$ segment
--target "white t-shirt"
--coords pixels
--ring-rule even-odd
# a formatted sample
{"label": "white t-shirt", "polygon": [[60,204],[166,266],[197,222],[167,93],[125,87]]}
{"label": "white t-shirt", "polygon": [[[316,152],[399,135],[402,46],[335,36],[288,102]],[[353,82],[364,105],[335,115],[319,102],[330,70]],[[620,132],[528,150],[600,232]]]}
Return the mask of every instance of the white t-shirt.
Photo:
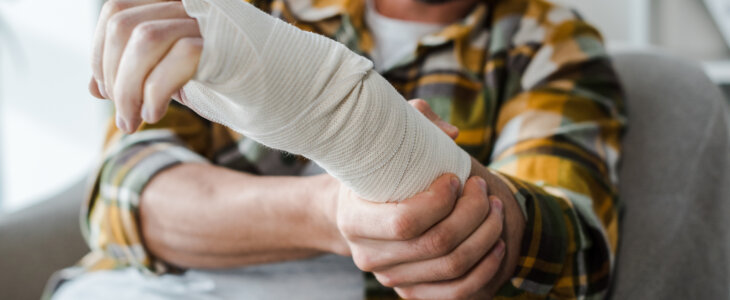
{"label": "white t-shirt", "polygon": [[379,73],[391,69],[410,56],[414,55],[420,40],[424,37],[438,32],[444,29],[447,25],[409,21],[390,18],[382,15],[377,10],[373,0],[367,0],[365,16],[366,23],[372,34],[375,48],[372,54],[372,59],[376,69]]}

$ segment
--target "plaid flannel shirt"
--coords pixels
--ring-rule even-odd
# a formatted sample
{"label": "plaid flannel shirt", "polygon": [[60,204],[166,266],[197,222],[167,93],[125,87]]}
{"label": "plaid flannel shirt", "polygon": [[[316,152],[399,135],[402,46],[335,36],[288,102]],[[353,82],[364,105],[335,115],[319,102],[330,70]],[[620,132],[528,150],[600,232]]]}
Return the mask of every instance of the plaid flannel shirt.
{"label": "plaid flannel shirt", "polygon": [[[499,299],[557,299],[602,298],[608,289],[618,238],[618,215],[616,167],[620,151],[620,138],[625,122],[622,103],[622,91],[598,32],[571,10],[540,0],[488,0],[479,3],[468,16],[435,34],[424,37],[413,54],[382,74],[406,99],[421,98],[428,102],[437,115],[461,129],[456,143],[501,177],[511,187],[527,221],[518,266],[513,278],[498,292]],[[238,170],[260,174],[298,174],[306,160],[267,148],[220,125],[209,122],[184,107],[174,104],[159,124],[143,124],[139,132],[125,136],[110,122],[103,159],[82,216],[82,227],[93,252],[83,263],[87,270],[117,268],[133,266],[154,273],[170,272],[169,266],[147,253],[141,242],[138,219],[139,196],[146,183],[156,174],[167,167],[186,162],[207,162]],[[253,2],[260,8],[302,29],[322,34],[342,43],[367,58],[375,47],[364,20],[364,0],[269,0]],[[368,276],[366,298],[387,298],[394,295]]]}

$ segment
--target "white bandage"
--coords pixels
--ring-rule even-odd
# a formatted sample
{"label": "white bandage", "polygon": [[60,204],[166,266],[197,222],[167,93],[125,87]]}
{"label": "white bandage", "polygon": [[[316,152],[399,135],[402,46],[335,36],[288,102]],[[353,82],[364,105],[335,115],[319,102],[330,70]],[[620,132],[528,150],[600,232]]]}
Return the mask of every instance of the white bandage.
{"label": "white bandage", "polygon": [[322,36],[300,30],[261,11],[241,0],[182,0],[187,13],[198,20],[204,42],[203,52],[196,75],[183,89],[189,106],[204,117],[227,126],[267,146],[310,158],[363,198],[375,201],[399,201],[426,189],[439,175],[449,172],[456,174],[463,184],[469,174],[471,166],[470,157],[443,132],[408,104],[387,81],[374,71],[370,61],[354,53],[341,44]]}

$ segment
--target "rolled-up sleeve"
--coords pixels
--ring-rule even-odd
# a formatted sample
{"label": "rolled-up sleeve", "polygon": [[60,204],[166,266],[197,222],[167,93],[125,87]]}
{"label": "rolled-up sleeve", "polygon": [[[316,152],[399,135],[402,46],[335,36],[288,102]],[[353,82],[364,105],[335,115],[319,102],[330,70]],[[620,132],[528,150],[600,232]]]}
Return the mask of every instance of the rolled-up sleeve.
{"label": "rolled-up sleeve", "polygon": [[172,166],[182,163],[209,163],[205,156],[205,143],[209,136],[210,124],[184,107],[172,106],[161,122],[155,125],[143,124],[137,133],[130,135],[123,134],[110,122],[105,152],[96,174],[95,181],[83,209],[82,220],[82,229],[86,240],[96,257],[100,258],[104,263],[94,262],[107,268],[136,267],[142,270],[160,273],[169,272],[169,266],[151,256],[145,249],[139,228],[139,198],[147,183],[158,173]]}
{"label": "rolled-up sleeve", "polygon": [[[127,267],[135,267],[143,271],[158,274],[179,270],[154,257],[146,250],[139,227],[139,199],[143,190],[153,177],[165,169],[183,163],[199,163],[226,164],[241,170],[254,170],[255,168],[248,159],[237,155],[230,159],[218,157],[230,146],[236,147],[240,138],[222,125],[213,123],[203,118],[188,108],[173,101],[162,119],[155,124],[143,123],[136,133],[127,135],[117,129],[112,118],[109,122],[102,158],[96,169],[90,191],[82,208],[81,221],[82,232],[92,252],[79,263],[85,270],[109,269]],[[271,0],[242,0],[253,4],[265,12],[271,12]],[[261,156],[274,151],[269,149],[259,150],[248,154]]]}

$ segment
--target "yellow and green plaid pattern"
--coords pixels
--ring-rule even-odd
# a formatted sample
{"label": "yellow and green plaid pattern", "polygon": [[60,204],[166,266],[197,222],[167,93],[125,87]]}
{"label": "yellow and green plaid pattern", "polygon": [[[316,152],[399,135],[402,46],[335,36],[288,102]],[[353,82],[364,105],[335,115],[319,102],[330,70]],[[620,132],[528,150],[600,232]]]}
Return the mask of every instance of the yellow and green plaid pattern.
{"label": "yellow and green plaid pattern", "polygon": [[[585,299],[602,298],[607,291],[618,239],[618,215],[616,166],[620,152],[620,137],[625,124],[621,88],[603,47],[600,34],[571,10],[540,0],[497,0],[480,2],[469,15],[436,34],[424,37],[415,53],[383,74],[406,99],[421,98],[428,102],[437,114],[460,129],[458,144],[506,180],[515,193],[527,220],[518,268],[511,281],[499,291],[499,299]],[[83,229],[95,254],[106,258],[85,264],[89,269],[135,267],[154,273],[177,271],[146,253],[138,228],[138,198],[143,187],[155,174],[167,167],[184,162],[206,162],[257,174],[298,174],[307,161],[265,147],[222,126],[203,119],[184,107],[174,104],[160,123],[153,125],[143,124],[139,133],[124,135],[110,124],[104,157],[84,212]],[[253,2],[262,9],[305,30],[316,32],[335,39],[361,55],[369,56],[374,46],[363,16],[364,0],[270,0]],[[368,276],[366,298],[385,299],[395,295]]]}

